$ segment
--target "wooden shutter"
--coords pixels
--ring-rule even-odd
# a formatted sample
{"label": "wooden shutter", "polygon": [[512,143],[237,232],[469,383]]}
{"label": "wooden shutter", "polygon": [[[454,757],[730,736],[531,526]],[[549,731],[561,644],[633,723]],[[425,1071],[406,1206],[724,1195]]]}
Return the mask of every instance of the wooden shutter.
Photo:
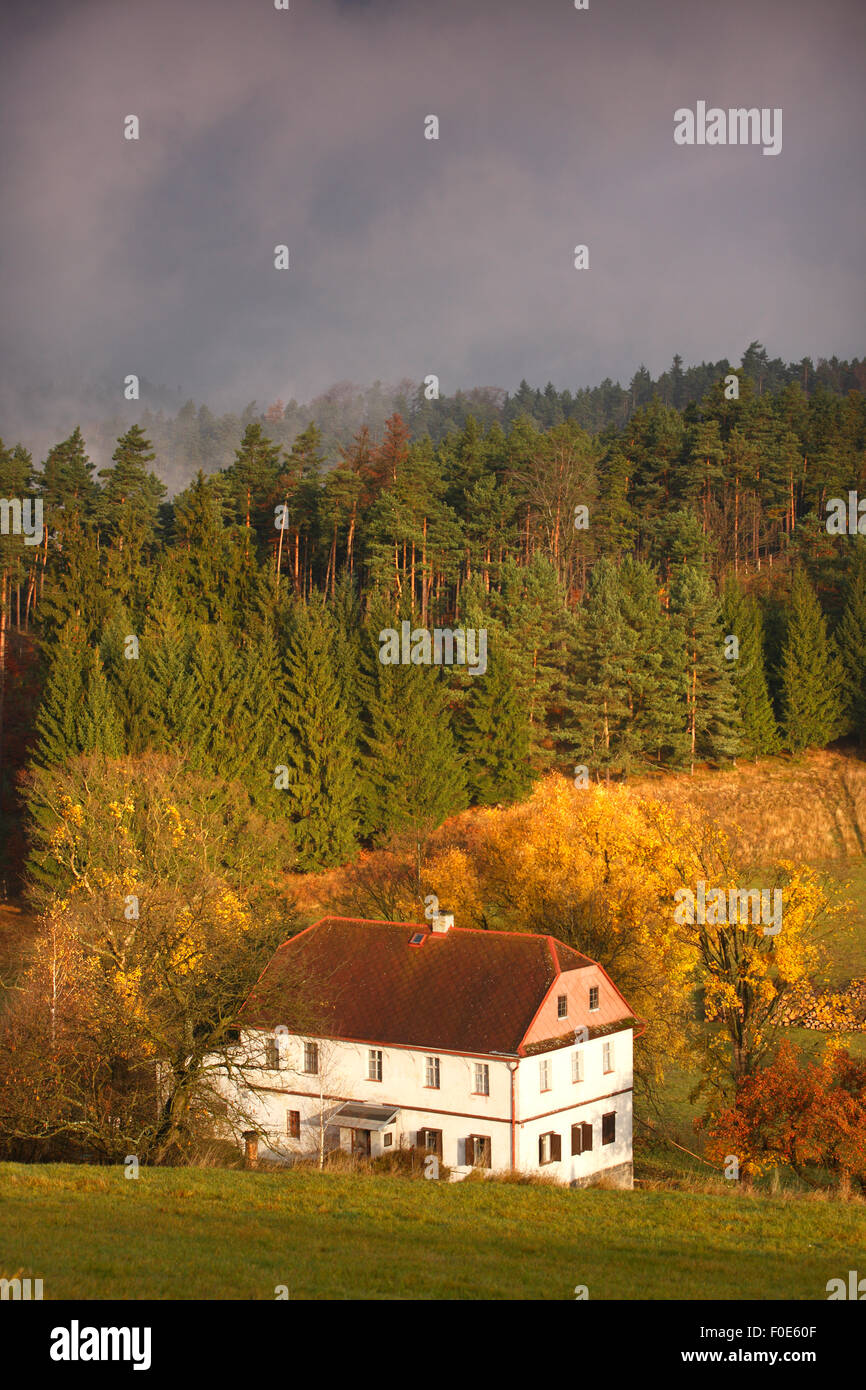
{"label": "wooden shutter", "polygon": [[559,1133],[552,1133],[550,1137],[551,1151],[551,1161],[556,1162],[561,1161],[562,1154],[561,1151],[561,1137]]}
{"label": "wooden shutter", "polygon": [[540,1135],[538,1141],[538,1161],[539,1165],[543,1165],[545,1163],[544,1152],[544,1145],[545,1135]]}
{"label": "wooden shutter", "polygon": [[474,1165],[474,1139],[470,1136],[465,1141],[465,1163],[468,1165]]}
{"label": "wooden shutter", "polygon": [[571,1126],[571,1150],[572,1156],[581,1154],[582,1150],[582,1127],[580,1123]]}
{"label": "wooden shutter", "polygon": [[440,1130],[427,1131],[434,1136],[434,1141],[433,1150],[440,1159],[441,1161],[443,1154],[443,1132]]}
{"label": "wooden shutter", "polygon": [[426,1150],[426,1130],[420,1129],[417,1134],[417,1138],[416,1142],[419,1149]]}
{"label": "wooden shutter", "polygon": [[593,1127],[591,1123],[584,1122],[581,1126],[583,1138],[583,1151],[587,1152],[592,1151],[593,1145]]}

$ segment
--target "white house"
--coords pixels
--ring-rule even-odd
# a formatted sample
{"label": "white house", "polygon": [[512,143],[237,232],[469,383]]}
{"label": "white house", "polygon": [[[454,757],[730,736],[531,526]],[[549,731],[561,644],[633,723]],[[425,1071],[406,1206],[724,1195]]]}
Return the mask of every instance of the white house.
{"label": "white house", "polygon": [[405,1144],[435,1153],[459,1178],[475,1167],[545,1173],[576,1187],[602,1175],[622,1186],[632,1186],[632,1046],[635,1015],[602,967],[551,936],[457,928],[450,914],[441,914],[430,925],[327,917],[283,943],[243,1006],[235,1062],[219,1082],[222,1095],[248,1115],[263,1157],[279,1158],[339,1146],[373,1157]]}

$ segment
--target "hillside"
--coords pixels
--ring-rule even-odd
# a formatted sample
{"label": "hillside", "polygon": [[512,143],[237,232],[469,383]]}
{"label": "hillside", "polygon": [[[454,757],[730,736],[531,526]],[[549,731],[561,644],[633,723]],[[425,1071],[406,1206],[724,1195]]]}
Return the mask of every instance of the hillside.
{"label": "hillside", "polygon": [[798,759],[782,758],[740,763],[735,769],[723,771],[697,771],[695,775],[638,780],[632,784],[637,795],[653,796],[679,806],[699,809],[727,830],[740,856],[758,862],[787,857],[816,861],[858,856],[866,854],[866,761],[839,752],[813,751]]}
{"label": "hillside", "polygon": [[44,1278],[45,1298],[273,1299],[279,1284],[295,1299],[573,1299],[576,1285],[586,1285],[590,1299],[826,1299],[826,1282],[856,1266],[866,1240],[866,1206],[746,1195],[561,1190],[481,1181],[449,1185],[400,1178],[143,1168],[137,1181],[126,1180],[122,1168],[0,1165],[0,1272]]}

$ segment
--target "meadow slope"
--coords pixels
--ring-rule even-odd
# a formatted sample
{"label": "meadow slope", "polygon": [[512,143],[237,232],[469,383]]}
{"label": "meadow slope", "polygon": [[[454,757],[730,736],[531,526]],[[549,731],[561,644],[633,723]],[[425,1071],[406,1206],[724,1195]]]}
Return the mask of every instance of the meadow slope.
{"label": "meadow slope", "polygon": [[456,1299],[573,1300],[576,1286],[586,1285],[590,1299],[746,1299],[826,1300],[826,1282],[856,1267],[866,1245],[866,1205],[731,1193],[583,1191],[480,1181],[449,1185],[394,1177],[144,1168],[137,1180],[126,1180],[122,1168],[4,1165],[0,1165],[0,1274],[43,1278],[45,1298],[128,1299],[272,1299],[281,1284],[291,1299]]}

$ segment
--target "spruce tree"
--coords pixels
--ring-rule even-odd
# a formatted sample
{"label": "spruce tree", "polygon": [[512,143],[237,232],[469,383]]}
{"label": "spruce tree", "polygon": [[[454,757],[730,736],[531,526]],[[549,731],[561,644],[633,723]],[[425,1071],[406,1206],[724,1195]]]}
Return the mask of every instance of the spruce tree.
{"label": "spruce tree", "polygon": [[731,676],[724,656],[722,624],[719,604],[704,568],[684,563],[675,571],[671,584],[671,612],[684,638],[684,671],[686,679],[686,725],[689,742],[689,761],[692,772],[698,759],[715,761],[735,757],[739,749],[739,719]]}
{"label": "spruce tree", "polygon": [[530,746],[527,713],[519,698],[515,687],[511,665],[501,643],[497,643],[494,636],[494,642],[488,646],[487,672],[466,678],[470,681],[459,727],[459,747],[464,764],[469,797],[474,804],[487,805],[520,800],[527,795],[532,783],[532,774],[529,761]]}
{"label": "spruce tree", "polygon": [[251,731],[242,711],[246,675],[229,628],[223,624],[198,624],[191,630],[192,648],[190,667],[190,696],[186,717],[186,737],[194,766],[212,772],[226,781],[243,780],[249,765],[245,746]]}
{"label": "spruce tree", "polygon": [[576,761],[595,772],[602,771],[607,775],[616,768],[626,772],[630,769],[634,752],[629,717],[627,672],[633,656],[632,636],[623,618],[623,595],[619,570],[610,560],[603,558],[593,567],[572,646],[571,677],[568,700],[571,715],[569,741]]}
{"label": "spruce tree", "polygon": [[[99,649],[114,708],[121,722],[126,750],[132,755],[143,751],[147,743],[147,716],[148,690],[140,646],[141,632],[126,610],[120,605],[115,611],[103,634]],[[139,639],[138,656],[134,655],[135,647],[128,641],[131,636]]]}
{"label": "spruce tree", "polygon": [[621,566],[622,617],[629,635],[629,654],[626,669],[626,700],[628,712],[629,760],[625,769],[664,765],[679,768],[687,758],[689,747],[684,718],[685,678],[683,655],[683,634],[677,623],[671,622],[661,607],[659,581],[655,571],[646,563],[627,558]]}
{"label": "spruce tree", "polygon": [[81,748],[83,753],[98,753],[115,759],[126,752],[122,720],[115,706],[98,649],[90,648],[86,654],[84,694],[80,723]]}
{"label": "spruce tree", "polygon": [[33,757],[35,764],[46,769],[62,764],[82,751],[82,709],[86,687],[87,644],[80,624],[71,620],[61,630],[57,639],[48,650],[46,661],[47,667],[42,697],[36,720],[37,742]]}
{"label": "spruce tree", "polygon": [[764,652],[763,625],[759,603],[754,596],[745,594],[738,582],[731,576],[726,586],[723,601],[723,621],[726,637],[735,636],[738,641],[738,655],[730,664],[741,723],[741,745],[743,754],[754,759],[778,752],[780,745],[779,733],[768,688]]}
{"label": "spruce tree", "polygon": [[800,752],[810,747],[823,747],[838,736],[843,722],[843,695],[844,673],[835,643],[828,635],[826,622],[814,591],[802,566],[797,566],[793,576],[786,634],[781,661],[782,730],[785,746],[793,752]]}
{"label": "spruce tree", "polygon": [[145,687],[145,726],[143,742],[146,746],[161,752],[187,751],[190,745],[190,713],[192,706],[191,643],[187,627],[171,600],[170,587],[163,574],[158,581],[151,610],[145,622],[140,651]]}
{"label": "spruce tree", "polygon": [[380,662],[379,631],[391,626],[399,633],[399,621],[379,621],[378,616],[372,619],[366,634],[369,639],[364,656],[366,709],[362,756],[363,829],[380,841],[393,832],[430,830],[467,804],[466,778],[451,724],[449,690],[440,667],[421,665],[385,665]]}
{"label": "spruce tree", "polygon": [[866,542],[857,537],[848,578],[845,607],[837,630],[836,637],[844,672],[843,693],[849,724],[856,736],[861,749],[866,747]]}
{"label": "spruce tree", "polygon": [[285,713],[284,746],[277,765],[286,766],[288,786],[274,790],[274,796],[288,797],[300,867],[315,869],[346,863],[357,846],[357,752],[352,735],[352,722],[344,697],[342,673],[337,670],[335,636],[330,618],[320,605],[299,605],[293,617],[285,658],[288,701]]}

